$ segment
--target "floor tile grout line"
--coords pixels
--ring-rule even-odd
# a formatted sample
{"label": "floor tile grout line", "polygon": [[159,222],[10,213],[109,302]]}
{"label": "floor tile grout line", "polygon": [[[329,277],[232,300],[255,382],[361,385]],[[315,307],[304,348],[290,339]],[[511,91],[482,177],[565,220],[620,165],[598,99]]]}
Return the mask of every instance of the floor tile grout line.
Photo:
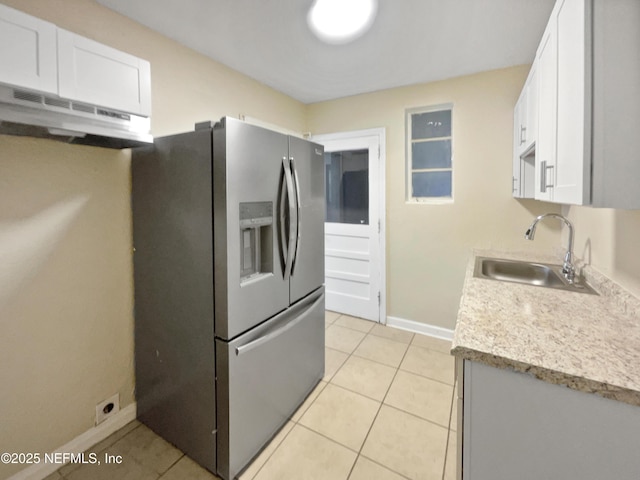
{"label": "floor tile grout line", "polygon": [[363,337],[353,349],[351,352],[347,352],[342,350],[336,349],[338,348],[327,347],[326,342],[326,336],[325,339],[325,348],[331,348],[334,350],[339,351],[346,354],[350,356],[360,345],[368,335],[367,333],[351,329],[347,327],[343,327],[339,325],[335,325],[341,328],[343,328],[359,333],[363,334]]}
{"label": "floor tile grout line", "polygon": [[[334,383],[330,383],[332,387],[339,388],[346,391],[350,393],[352,393],[369,400],[374,401],[377,403],[381,403],[381,400],[376,399],[355,391],[343,386]],[[313,404],[317,400],[317,396],[316,398],[305,412],[309,410]],[[327,386],[330,385],[328,381]],[[324,392],[324,387],[323,390]]]}
{"label": "floor tile grout line", "polygon": [[451,429],[451,424],[453,416],[453,407],[455,400],[456,393],[455,388],[455,380],[454,382],[454,387],[452,390],[452,395],[450,408],[449,421],[447,435],[447,440],[445,446],[444,463],[443,465],[442,480],[445,480],[445,476],[448,458],[449,446],[451,435],[452,430]]}
{"label": "floor tile grout line", "polygon": [[[448,383],[441,380],[437,379],[408,370],[403,369],[399,367],[398,368],[398,369],[405,373],[417,376],[423,379],[429,380],[448,387],[455,388],[455,380],[454,383]],[[454,370],[454,375],[455,373],[455,368]]]}
{"label": "floor tile grout line", "polygon": [[[112,447],[117,443],[123,440],[144,424],[136,419],[129,422],[119,429],[114,432],[106,438],[102,440],[97,442],[89,448],[85,449],[83,453],[90,452],[97,445],[98,445],[128,426],[131,422],[137,421],[139,425],[136,425],[124,435],[118,438],[114,441],[105,446],[100,450],[93,453],[99,454],[104,452],[111,447]],[[76,466],[64,474],[59,471],[72,464],[70,463],[66,463],[60,466],[55,472],[57,472],[63,480],[66,480],[67,476],[74,472],[83,466],[82,464],[75,464]]]}
{"label": "floor tile grout line", "polygon": [[350,355],[356,357],[360,359],[363,359],[371,361],[379,365],[381,365],[396,369],[400,368],[398,367],[400,366],[389,365],[391,364],[381,362],[370,358],[359,355],[354,352],[354,353]]}
{"label": "floor tile grout line", "polygon": [[[454,374],[453,383],[448,383],[444,381],[437,379],[432,378],[422,374],[408,370],[402,369],[404,371],[430,379],[447,385],[454,386],[455,384],[455,365],[453,371]],[[441,352],[436,351],[428,348],[410,345],[410,347],[412,346],[435,353],[439,353],[448,357],[453,357],[450,355],[444,354]]]}
{"label": "floor tile grout line", "polygon": [[318,393],[308,406],[304,410],[300,415],[297,420],[293,420],[293,416],[297,413],[297,411],[288,419],[296,424],[297,424],[311,407],[326,388],[330,381],[325,381],[321,379],[313,390],[309,394],[302,403],[305,403],[308,397],[311,396],[320,385],[321,383],[325,383],[323,385]]}
{"label": "floor tile grout line", "polygon": [[[383,365],[391,368],[395,368],[403,371],[409,373],[437,382],[441,384],[453,387],[455,384],[450,383],[437,379],[412,371],[401,368],[402,362],[404,360],[404,356],[400,363],[397,367],[392,365],[387,364],[367,357],[364,357],[355,353],[351,354],[347,354],[347,352],[340,351],[332,348],[332,350],[338,351],[346,354],[350,356],[356,356],[356,357],[374,362],[380,365]],[[330,346],[325,348],[331,348]]]}
{"label": "floor tile grout line", "polygon": [[[275,453],[280,447],[284,442],[296,425],[298,425],[298,421],[294,421],[289,419],[294,424],[292,428],[286,433],[282,439],[269,455],[251,478],[245,480],[254,480],[262,470]],[[259,454],[254,457],[253,461],[258,458]],[[279,430],[272,439],[280,433]],[[286,422],[282,429],[288,424]],[[251,463],[246,467],[250,467]]]}
{"label": "floor tile grout line", "polygon": [[303,424],[299,423],[298,424],[296,424],[305,429],[330,441],[335,444],[348,450],[351,452],[356,454],[356,459],[358,455],[359,454],[358,451],[357,451],[350,447],[343,444],[321,432],[319,432]]}
{"label": "floor tile grout line", "polygon": [[383,403],[383,405],[399,412],[405,413],[415,418],[429,423],[434,426],[447,430],[449,430],[449,427],[438,423],[432,420],[427,419],[420,416],[397,407],[389,404]]}
{"label": "floor tile grout line", "polygon": [[180,460],[186,456],[187,455],[183,452],[182,451],[183,454],[172,464],[162,473],[159,474],[158,480],[161,480],[163,476],[167,474]]}
{"label": "floor tile grout line", "polygon": [[[362,454],[362,450],[381,411],[383,405],[441,427],[441,425],[396,407],[384,403],[392,386],[400,371],[416,375],[440,383],[451,386],[450,384],[413,372],[406,371],[400,368],[411,346],[415,346],[446,355],[446,353],[413,344],[416,334],[414,334],[409,342],[404,342],[373,333],[375,325],[367,332],[341,325],[337,325],[363,334],[362,338],[350,353],[334,349],[333,350],[346,354],[345,360],[338,367],[333,375],[325,381],[321,380],[324,384],[314,399],[296,421],[290,420],[293,425],[282,438],[251,478],[256,478],[273,456],[280,448],[297,425],[318,435],[357,454],[349,472],[349,477],[351,476],[359,458],[362,457],[404,478],[409,478],[381,463]],[[330,382],[334,386],[380,403],[379,406],[360,447],[357,451],[335,440],[300,423],[304,415],[314,404]],[[394,369],[393,376],[381,401],[361,393],[331,382],[348,360],[352,356]],[[369,336],[388,340],[405,345],[406,347],[398,366],[393,366],[355,354],[362,343]],[[186,455],[182,452],[181,456],[161,473],[155,472],[156,478],[160,480],[166,476]],[[453,402],[449,414],[449,426],[447,436],[447,442],[445,446],[445,462],[443,468],[443,478],[445,472],[450,436],[452,432],[451,425]],[[142,425],[141,421],[121,438],[103,448],[104,450],[109,448],[135,431]],[[330,325],[334,325],[343,316],[339,315]],[[452,390],[452,403],[455,395],[455,390]],[[61,479],[68,478],[58,472]],[[455,388],[455,381],[453,387]]]}
{"label": "floor tile grout line", "polygon": [[358,456],[358,458],[362,457],[383,468],[392,472],[397,475],[401,476],[403,478],[408,480],[412,480],[411,478],[401,473],[396,471],[374,459],[369,457],[368,456],[361,453]]}
{"label": "floor tile grout line", "polygon": [[[364,447],[368,439],[372,429],[378,417],[390,390],[397,375],[400,367],[396,367],[394,375],[389,384],[378,409],[372,421],[359,449],[358,453],[358,457],[362,454],[362,450]],[[401,365],[408,351],[408,345],[399,363]],[[350,478],[356,463],[357,463],[357,459],[348,475],[347,480]],[[399,473],[394,470],[386,466],[384,467],[395,473]]]}
{"label": "floor tile grout line", "polygon": [[[331,377],[327,379],[324,386],[312,402],[299,417],[296,421],[290,420],[294,423],[294,427],[297,425],[353,452],[357,454],[347,478],[352,474],[358,459],[361,456],[405,478],[409,478],[404,475],[374,460],[370,459],[362,454],[362,450],[383,405],[386,405],[398,411],[406,413],[416,418],[424,420],[442,428],[446,428],[441,425],[387,404],[384,403],[391,387],[400,370],[400,366],[409,350],[409,347],[413,345],[412,342],[406,343],[376,335],[370,331],[364,332],[341,325],[335,325],[365,334],[362,338],[350,353],[330,347],[326,347],[338,352],[348,355]],[[379,406],[360,447],[357,451],[301,423],[302,419],[308,410],[312,407],[329,384],[336,387],[374,401],[379,402]],[[395,370],[394,375],[386,390],[382,400],[378,400],[354,391],[332,382],[336,375],[352,356],[371,361],[380,365],[386,366]],[[371,335],[398,343],[406,345],[406,348],[400,361],[397,367],[395,367],[355,354],[356,350],[369,335]],[[293,429],[293,426],[269,456],[268,456],[252,478],[255,479],[260,472],[280,447]],[[450,386],[449,384],[414,373],[416,375]],[[333,326],[340,317],[334,319]],[[445,452],[445,466],[446,464],[446,450]]]}
{"label": "floor tile grout line", "polygon": [[[362,333],[366,335],[368,335],[374,329],[375,325],[371,326],[369,330],[365,331],[345,325],[340,324],[340,325],[337,324],[338,318],[336,321],[331,324],[332,325],[337,326]],[[374,322],[367,320],[361,320],[364,321],[374,323]],[[352,317],[355,318],[357,317]]]}
{"label": "floor tile grout line", "polygon": [[[325,346],[325,349],[328,348],[337,352],[343,353],[343,354],[347,355],[347,359],[346,357],[343,362],[339,365],[335,371],[326,381],[326,383],[328,383],[334,378],[337,373],[343,366],[352,354],[328,347]],[[326,377],[327,378],[325,373],[325,376],[323,376],[323,381]],[[325,354],[326,356],[326,351]]]}

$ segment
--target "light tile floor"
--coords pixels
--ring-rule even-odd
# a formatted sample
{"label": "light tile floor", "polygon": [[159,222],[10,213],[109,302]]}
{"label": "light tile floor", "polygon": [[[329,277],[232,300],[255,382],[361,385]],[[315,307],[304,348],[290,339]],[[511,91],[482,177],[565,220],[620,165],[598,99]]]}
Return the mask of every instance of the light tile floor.
{"label": "light tile floor", "polygon": [[[451,343],[326,311],[326,358],[325,377],[289,421],[240,477],[241,480],[391,480],[399,479],[450,480],[455,479],[456,433],[456,411],[454,375],[454,358],[448,354]],[[158,480],[213,480],[217,478],[135,420],[91,449],[102,459],[105,453],[123,456],[123,464],[66,465],[46,480]]]}

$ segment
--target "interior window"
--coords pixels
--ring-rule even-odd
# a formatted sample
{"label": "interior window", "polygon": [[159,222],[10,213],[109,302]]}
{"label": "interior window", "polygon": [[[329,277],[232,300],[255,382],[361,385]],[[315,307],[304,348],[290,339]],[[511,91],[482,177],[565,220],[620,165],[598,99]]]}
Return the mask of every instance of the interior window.
{"label": "interior window", "polygon": [[453,199],[452,132],[452,106],[428,107],[407,110],[407,146],[406,150],[407,164],[407,200],[412,201],[427,201],[431,199]]}

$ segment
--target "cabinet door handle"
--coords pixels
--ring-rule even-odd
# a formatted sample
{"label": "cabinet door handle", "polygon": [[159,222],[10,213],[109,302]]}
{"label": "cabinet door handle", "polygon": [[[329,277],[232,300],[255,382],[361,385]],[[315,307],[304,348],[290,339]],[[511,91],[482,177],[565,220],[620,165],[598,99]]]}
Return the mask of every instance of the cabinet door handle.
{"label": "cabinet door handle", "polygon": [[541,165],[540,180],[540,192],[545,193],[547,188],[551,188],[554,186],[552,182],[550,185],[547,181],[547,171],[554,168],[554,165],[547,166],[547,161],[543,161],[539,164]]}

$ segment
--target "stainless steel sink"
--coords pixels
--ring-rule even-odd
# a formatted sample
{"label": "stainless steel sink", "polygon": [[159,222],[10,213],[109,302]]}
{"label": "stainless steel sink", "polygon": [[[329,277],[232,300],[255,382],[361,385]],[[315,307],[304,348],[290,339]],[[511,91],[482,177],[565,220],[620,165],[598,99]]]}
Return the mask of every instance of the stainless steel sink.
{"label": "stainless steel sink", "polygon": [[564,278],[561,265],[555,265],[513,260],[483,257],[477,257],[474,272],[474,277],[502,281],[520,283],[535,286],[578,292],[582,293],[597,294],[592,288],[581,279],[570,283]]}

